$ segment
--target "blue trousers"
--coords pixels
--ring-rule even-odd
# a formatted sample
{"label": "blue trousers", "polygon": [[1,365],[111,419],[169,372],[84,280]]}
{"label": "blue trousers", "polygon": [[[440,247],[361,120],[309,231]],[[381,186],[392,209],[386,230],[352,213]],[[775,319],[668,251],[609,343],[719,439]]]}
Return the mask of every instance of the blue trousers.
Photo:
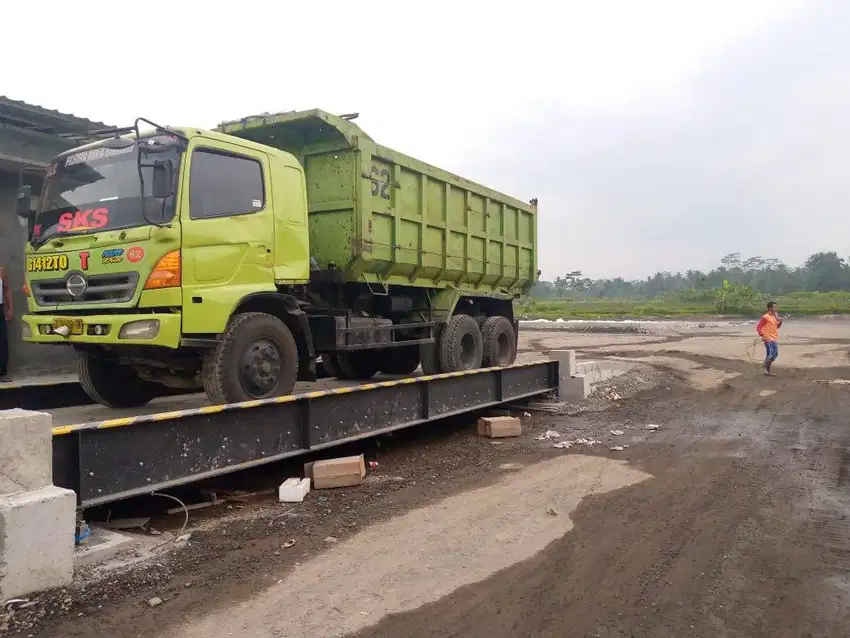
{"label": "blue trousers", "polygon": [[778,343],[775,341],[765,341],[764,343],[766,351],[765,367],[769,369],[771,364],[778,358]]}

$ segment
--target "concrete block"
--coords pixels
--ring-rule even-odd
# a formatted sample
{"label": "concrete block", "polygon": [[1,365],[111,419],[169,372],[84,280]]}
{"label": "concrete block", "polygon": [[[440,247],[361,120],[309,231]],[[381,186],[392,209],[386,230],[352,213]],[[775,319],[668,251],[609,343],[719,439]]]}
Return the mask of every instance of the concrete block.
{"label": "concrete block", "polygon": [[522,434],[522,423],[520,419],[512,417],[510,417],[495,423],[491,423],[489,434],[489,438],[496,438],[517,437]]}
{"label": "concrete block", "polygon": [[593,361],[584,361],[577,364],[577,370],[576,374],[580,374],[585,375],[588,379],[591,387],[596,384],[607,380],[613,377],[613,371],[609,369],[605,369],[599,362]]}
{"label": "concrete block", "polygon": [[0,495],[38,489],[52,485],[52,418],[50,414],[19,409],[0,411],[0,486]]}
{"label": "concrete block", "polygon": [[614,362],[604,361],[582,361],[577,364],[577,370],[576,374],[583,374],[589,377],[591,386],[604,382],[621,375],[625,373],[628,369],[623,369]]}
{"label": "concrete block", "polygon": [[550,353],[553,358],[559,362],[559,369],[561,377],[570,377],[577,374],[576,365],[577,365],[576,352],[573,350],[555,350]]}
{"label": "concrete block", "polygon": [[483,417],[478,420],[478,434],[492,438],[500,438],[520,436],[522,432],[522,424],[521,420],[515,417],[505,416],[499,417]]}
{"label": "concrete block", "polygon": [[360,455],[319,461],[314,462],[312,468],[313,489],[322,489],[360,485],[365,475],[365,464],[364,455]]}
{"label": "concrete block", "polygon": [[47,589],[70,585],[73,579],[74,535],[76,516],[76,496],[71,490],[51,486],[40,489],[0,496],[0,601]]}
{"label": "concrete block", "polygon": [[580,401],[586,399],[591,393],[590,377],[582,374],[578,374],[566,380],[561,379],[559,385],[559,397],[560,401],[565,402]]}
{"label": "concrete block", "polygon": [[289,478],[280,485],[278,490],[279,502],[284,503],[289,503],[302,502],[305,497],[310,491],[311,478],[305,478],[301,479],[297,478]]}
{"label": "concrete block", "polygon": [[567,400],[563,398],[575,392],[572,388],[576,385],[571,380],[577,376],[576,367],[576,356],[574,350],[556,350],[551,353],[554,358],[559,362],[559,396],[561,401]]}

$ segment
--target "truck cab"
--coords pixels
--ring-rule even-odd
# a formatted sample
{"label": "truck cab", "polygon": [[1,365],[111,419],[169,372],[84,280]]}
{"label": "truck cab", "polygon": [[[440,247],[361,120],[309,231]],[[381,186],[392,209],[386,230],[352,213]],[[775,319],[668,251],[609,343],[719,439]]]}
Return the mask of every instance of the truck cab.
{"label": "truck cab", "polygon": [[[28,314],[23,317],[23,339],[30,342],[71,344],[80,352],[80,376],[87,390],[103,403],[122,407],[150,400],[158,383],[181,388],[200,387],[197,358],[203,347],[223,333],[234,310],[245,298],[304,284],[309,280],[310,265],[305,184],[302,167],[290,153],[220,133],[184,128],[113,137],[61,154],[49,166],[38,211],[19,210],[29,221],[29,241],[26,251]],[[28,202],[26,189],[22,189],[18,202]]]}

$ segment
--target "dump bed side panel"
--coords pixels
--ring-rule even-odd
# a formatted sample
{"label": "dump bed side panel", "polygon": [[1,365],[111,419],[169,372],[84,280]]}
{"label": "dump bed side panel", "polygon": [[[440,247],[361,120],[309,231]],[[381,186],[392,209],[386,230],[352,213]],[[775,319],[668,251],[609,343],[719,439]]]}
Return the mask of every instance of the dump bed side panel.
{"label": "dump bed side panel", "polygon": [[364,178],[368,183],[367,203],[363,208],[366,237],[360,257],[364,271],[386,279],[409,281],[419,285],[431,286],[438,283],[483,290],[520,289],[534,281],[536,272],[536,216],[534,210],[509,198],[380,146],[376,146],[369,152],[363,147]]}
{"label": "dump bed side panel", "polygon": [[305,155],[302,159],[305,170],[309,215],[311,255],[323,269],[331,263],[348,271],[355,265],[356,256],[362,252],[358,249],[359,235],[357,208],[358,190],[361,180],[359,176],[359,158],[353,150]]}
{"label": "dump bed side panel", "polygon": [[310,221],[311,254],[322,268],[331,263],[344,270],[348,280],[432,287],[455,286],[484,293],[520,292],[529,288],[537,278],[537,208],[378,144],[353,123],[320,111],[310,111],[259,117],[223,125],[219,130],[293,153],[305,167]]}

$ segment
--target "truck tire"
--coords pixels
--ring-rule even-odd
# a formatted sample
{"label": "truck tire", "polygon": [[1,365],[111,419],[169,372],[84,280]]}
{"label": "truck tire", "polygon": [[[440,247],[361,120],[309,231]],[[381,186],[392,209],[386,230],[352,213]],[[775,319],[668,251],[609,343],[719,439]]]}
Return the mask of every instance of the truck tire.
{"label": "truck tire", "polygon": [[439,360],[439,345],[444,326],[443,323],[435,326],[433,332],[434,342],[420,345],[419,350],[420,361],[422,369],[424,375],[431,375],[440,374],[441,370]]}
{"label": "truck tire", "polygon": [[79,382],[84,391],[93,401],[111,408],[127,408],[138,407],[148,404],[156,395],[156,389],[154,385],[140,379],[134,370],[129,366],[85,352],[80,352],[77,363]]}
{"label": "truck tire", "polygon": [[423,374],[428,375],[433,375],[441,373],[439,361],[438,344],[439,343],[421,344],[419,353]]}
{"label": "truck tire", "polygon": [[205,391],[213,404],[232,403],[287,395],[291,393],[297,378],[298,368],[298,352],[296,343],[288,327],[278,317],[265,313],[252,312],[236,315],[231,321],[217,346],[205,355],[202,366],[202,380]]}
{"label": "truck tire", "polygon": [[396,375],[410,375],[420,366],[420,354],[418,346],[405,346],[385,350],[381,358],[379,370],[385,374]]}
{"label": "truck tire", "polygon": [[487,367],[505,366],[513,364],[516,359],[516,335],[512,324],[506,317],[496,316],[487,319],[481,327],[483,346],[482,366]]}
{"label": "truck tire", "polygon": [[[373,352],[354,352],[352,353],[327,355],[331,360],[331,365],[329,369],[334,369],[334,377],[344,380],[358,380],[363,381],[368,380],[375,376],[379,369],[378,356]],[[323,354],[323,362],[327,356]]]}
{"label": "truck tire", "polygon": [[439,342],[439,357],[440,367],[443,372],[455,372],[480,368],[482,363],[483,351],[482,335],[475,320],[471,316],[459,314],[452,317],[447,323],[444,329]]}

